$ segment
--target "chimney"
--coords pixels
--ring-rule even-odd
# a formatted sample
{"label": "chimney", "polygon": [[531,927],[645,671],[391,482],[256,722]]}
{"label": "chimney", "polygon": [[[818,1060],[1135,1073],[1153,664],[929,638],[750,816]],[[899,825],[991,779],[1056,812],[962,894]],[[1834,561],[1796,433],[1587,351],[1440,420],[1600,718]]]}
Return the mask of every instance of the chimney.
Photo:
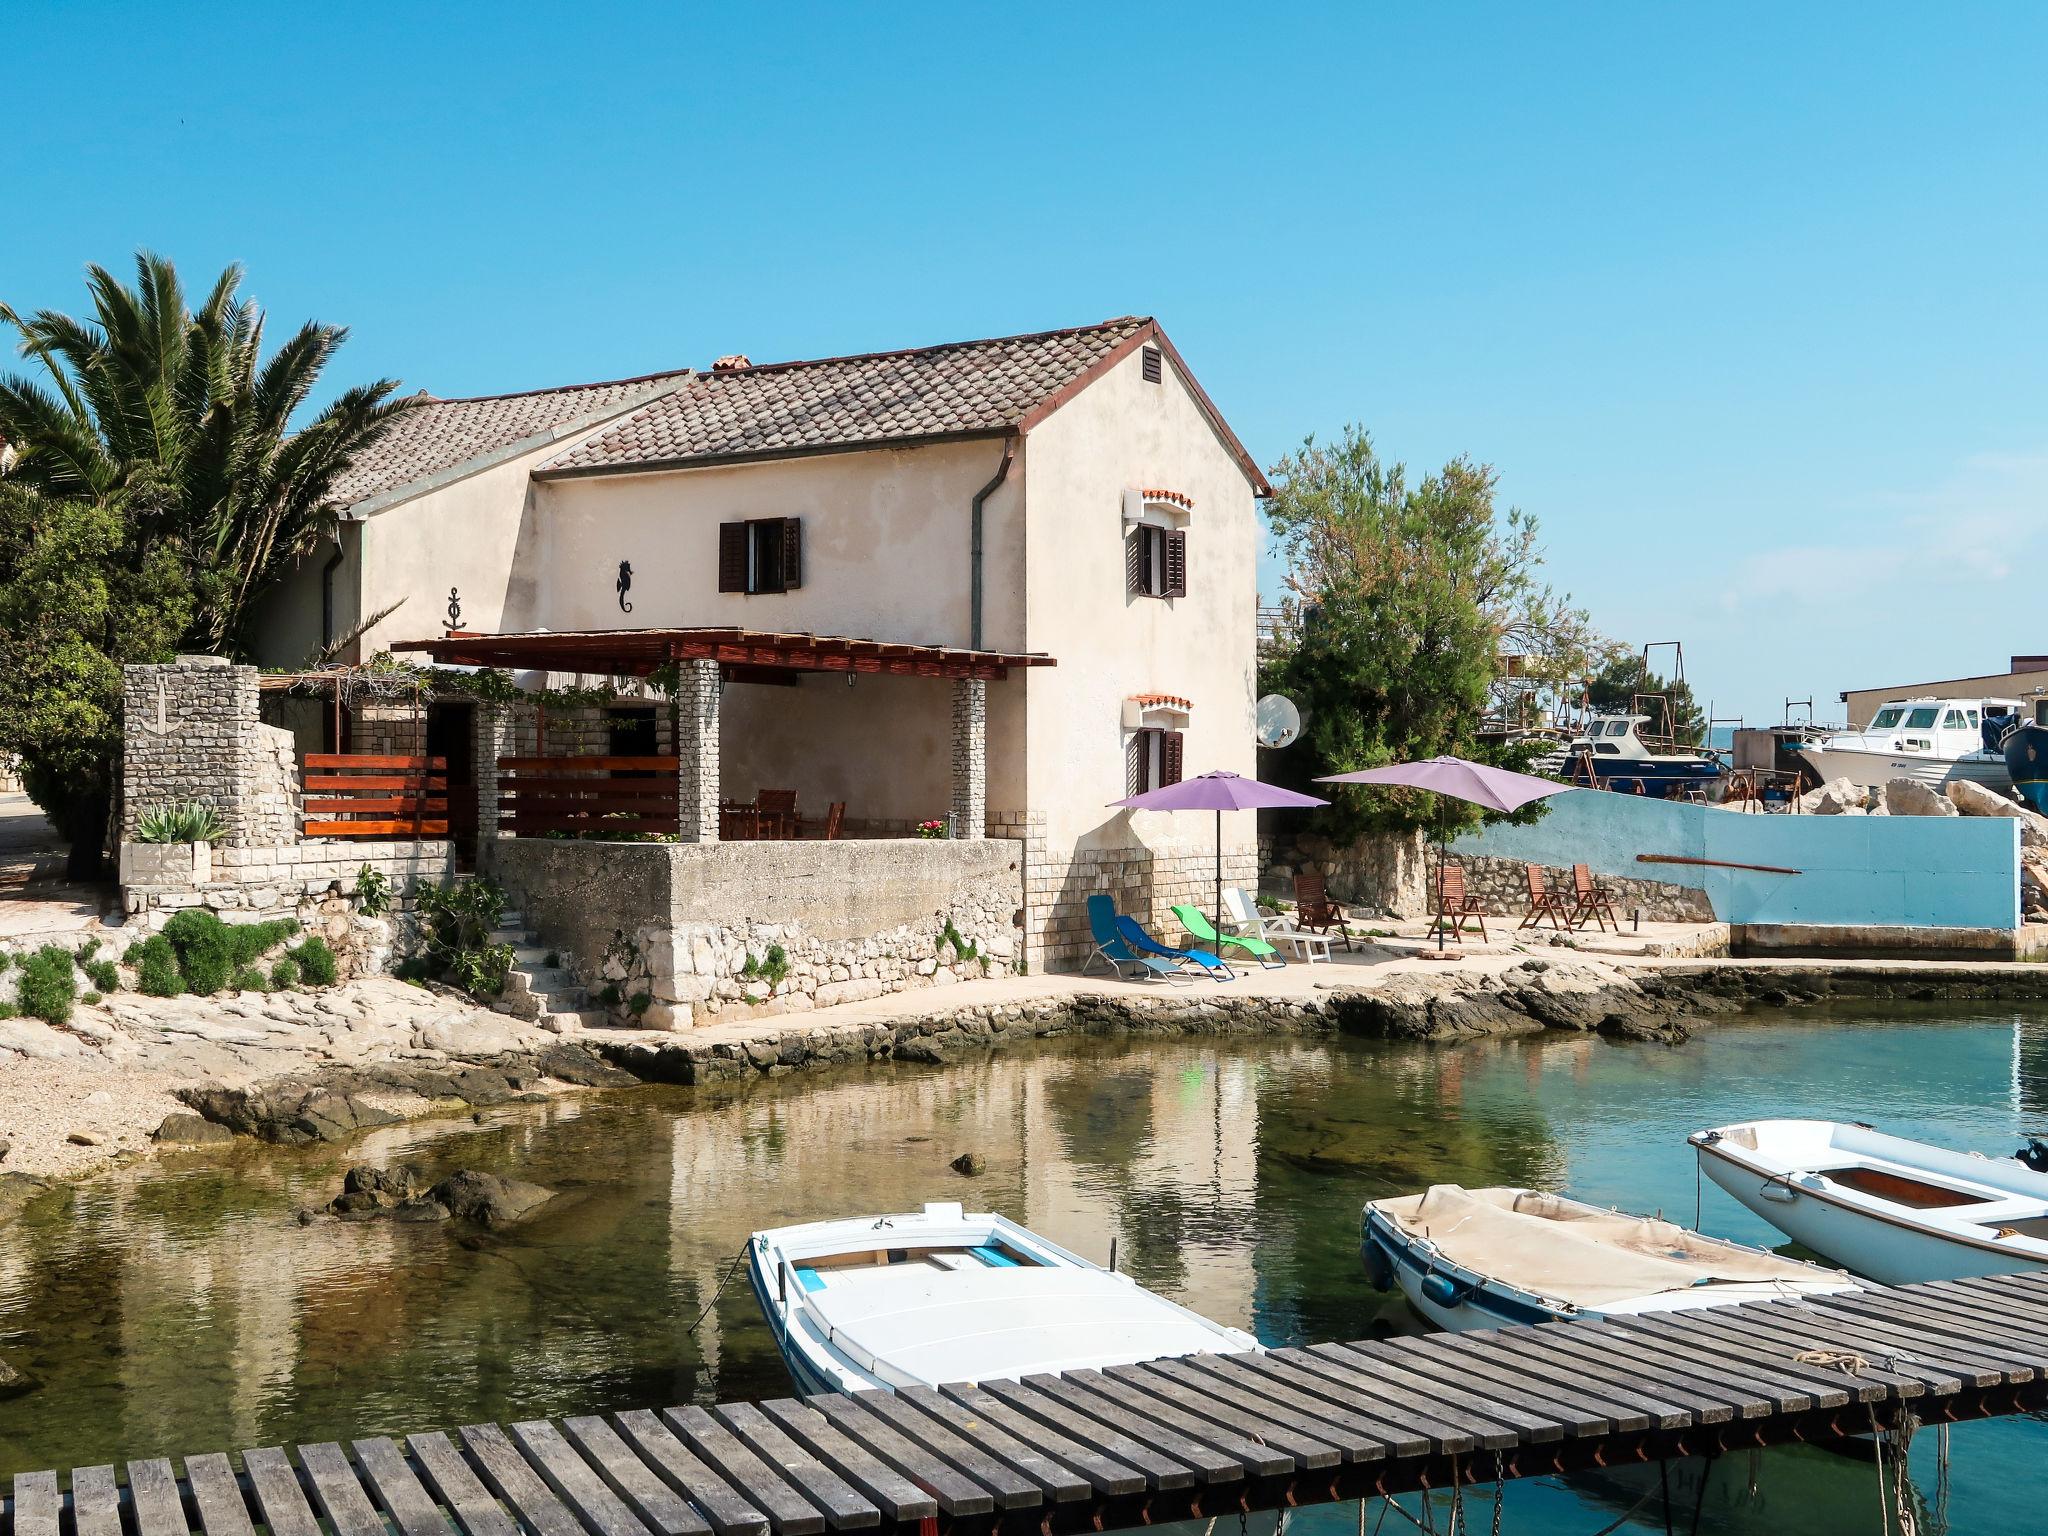
{"label": "chimney", "polygon": [[752,366],[750,359],[745,354],[729,354],[717,358],[712,365],[712,373],[723,373],[747,369]]}

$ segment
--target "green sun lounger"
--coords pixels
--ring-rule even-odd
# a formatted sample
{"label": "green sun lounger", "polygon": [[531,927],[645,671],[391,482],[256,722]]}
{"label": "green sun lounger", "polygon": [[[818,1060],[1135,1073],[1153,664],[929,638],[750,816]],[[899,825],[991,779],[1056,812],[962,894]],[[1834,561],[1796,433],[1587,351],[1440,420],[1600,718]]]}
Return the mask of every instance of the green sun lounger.
{"label": "green sun lounger", "polygon": [[1284,967],[1284,960],[1279,959],[1276,947],[1262,938],[1247,936],[1219,935],[1208,916],[1192,905],[1175,905],[1171,909],[1183,927],[1196,941],[1236,949],[1257,959],[1261,966],[1267,968]]}

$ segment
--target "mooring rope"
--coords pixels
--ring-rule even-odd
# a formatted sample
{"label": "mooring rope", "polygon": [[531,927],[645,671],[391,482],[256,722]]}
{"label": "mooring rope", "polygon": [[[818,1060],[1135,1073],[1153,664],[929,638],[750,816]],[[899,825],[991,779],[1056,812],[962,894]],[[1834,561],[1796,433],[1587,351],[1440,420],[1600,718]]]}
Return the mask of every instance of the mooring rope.
{"label": "mooring rope", "polygon": [[716,1306],[725,1288],[747,1254],[747,1244],[743,1243],[726,1269],[711,1297],[697,1317],[684,1331],[692,1337]]}

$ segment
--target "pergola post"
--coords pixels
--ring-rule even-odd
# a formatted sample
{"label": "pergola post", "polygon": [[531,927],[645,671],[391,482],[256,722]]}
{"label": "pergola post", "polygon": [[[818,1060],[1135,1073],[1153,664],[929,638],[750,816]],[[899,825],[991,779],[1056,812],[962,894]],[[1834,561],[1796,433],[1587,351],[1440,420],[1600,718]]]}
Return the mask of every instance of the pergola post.
{"label": "pergola post", "polygon": [[496,839],[500,834],[504,818],[499,805],[501,793],[499,757],[513,755],[515,743],[513,712],[508,705],[479,701],[472,713],[473,759],[477,800],[476,815],[477,835],[480,847]]}
{"label": "pergola post", "polygon": [[685,842],[718,842],[720,833],[721,753],[720,717],[721,665],[714,660],[684,660],[677,662],[678,682],[675,703],[675,725],[678,784],[677,812],[679,838]]}
{"label": "pergola post", "polygon": [[987,682],[980,678],[957,678],[953,684],[952,725],[950,836],[977,841],[986,837],[986,747]]}

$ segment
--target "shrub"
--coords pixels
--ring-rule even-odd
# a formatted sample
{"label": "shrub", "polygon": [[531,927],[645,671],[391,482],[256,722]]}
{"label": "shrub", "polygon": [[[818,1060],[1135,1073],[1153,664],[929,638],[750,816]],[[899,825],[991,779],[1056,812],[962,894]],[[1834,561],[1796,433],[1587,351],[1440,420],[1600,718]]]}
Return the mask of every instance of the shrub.
{"label": "shrub", "polygon": [[139,817],[135,838],[143,843],[163,844],[209,842],[217,840],[224,834],[223,825],[211,807],[195,802],[189,802],[154,808]]}
{"label": "shrub", "polygon": [[138,971],[138,987],[144,994],[161,997],[178,996],[186,991],[186,985],[180,971],[177,954],[169,940],[160,933],[149,938],[135,948],[135,961]]}
{"label": "shrub", "polygon": [[282,956],[273,964],[270,974],[271,989],[279,991],[289,990],[300,985],[302,978],[302,972],[298,962],[289,955]]}
{"label": "shrub", "polygon": [[101,942],[98,937],[86,937],[75,950],[74,957],[82,969],[87,965],[99,950]]}
{"label": "shrub", "polygon": [[251,924],[227,925],[211,912],[194,908],[175,913],[161,933],[175,952],[178,969],[187,990],[198,995],[210,995],[226,988],[237,972],[250,968],[262,955],[299,930],[298,922],[287,918]]}
{"label": "shrub", "polygon": [[600,991],[598,995],[598,1000],[602,1006],[609,1008],[617,1006],[622,1000],[623,994],[617,983],[608,981]]}
{"label": "shrub", "polygon": [[503,889],[488,878],[479,877],[440,888],[422,882],[415,887],[424,956],[436,972],[475,996],[495,996],[502,991],[514,956],[511,944],[494,942],[494,935],[507,903]]}
{"label": "shrub", "polygon": [[18,1016],[19,1012],[15,1004],[0,999],[0,1020],[12,1019]]}
{"label": "shrub", "polygon": [[652,1005],[653,998],[650,992],[642,991],[634,995],[628,1002],[628,1007],[633,1016],[637,1018],[643,1017]]}
{"label": "shrub", "polygon": [[99,1004],[102,1000],[102,994],[97,991],[86,991],[79,1000],[84,1004],[90,1006]]}
{"label": "shrub", "polygon": [[76,986],[71,952],[57,945],[45,945],[26,960],[18,989],[18,1002],[22,1011],[52,1024],[61,1024],[69,1020],[76,997]]}
{"label": "shrub", "polygon": [[232,975],[230,985],[233,990],[267,992],[269,988],[266,976],[260,969],[250,965],[245,965],[237,968]]}
{"label": "shrub", "polygon": [[11,952],[0,951],[0,972],[4,972],[14,961],[15,957]]}
{"label": "shrub", "polygon": [[360,913],[368,918],[382,915],[389,907],[390,883],[388,877],[372,865],[365,863],[360,867],[357,878],[357,893]]}
{"label": "shrub", "polygon": [[121,984],[119,969],[113,960],[88,960],[81,967],[99,993],[117,992]]}
{"label": "shrub", "polygon": [[326,986],[334,984],[338,976],[338,962],[332,950],[321,936],[313,935],[290,952],[290,956],[297,964],[306,983],[313,986]]}

